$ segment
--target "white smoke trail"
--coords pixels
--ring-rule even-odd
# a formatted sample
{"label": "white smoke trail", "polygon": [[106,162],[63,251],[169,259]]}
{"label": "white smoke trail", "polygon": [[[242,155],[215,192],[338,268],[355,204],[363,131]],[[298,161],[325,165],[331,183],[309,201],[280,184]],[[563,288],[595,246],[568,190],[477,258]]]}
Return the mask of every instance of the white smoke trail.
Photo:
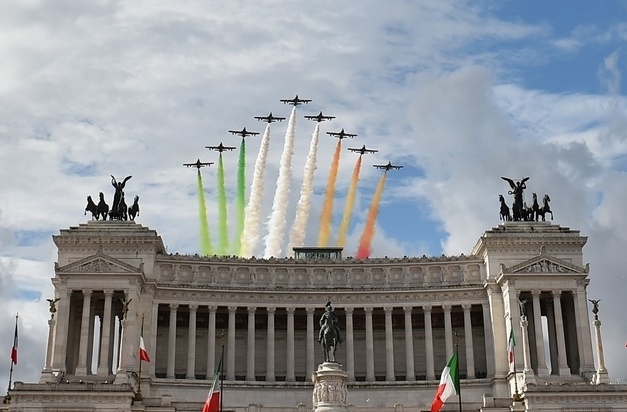
{"label": "white smoke trail", "polygon": [[292,247],[302,247],[304,242],[306,228],[308,221],[311,205],[311,200],[313,193],[313,183],[314,173],[317,168],[317,154],[319,138],[320,123],[317,123],[313,133],[308,155],[304,169],[304,176],[299,200],[297,204],[295,219],[290,234],[290,241],[288,250],[292,250]]}
{"label": "white smoke trail", "polygon": [[280,256],[284,230],[286,225],[286,213],[288,208],[291,176],[291,170],[295,136],[296,110],[296,105],[291,112],[285,137],[283,152],[280,159],[279,174],[277,181],[277,187],[273,203],[272,212],[268,224],[269,233],[265,239],[265,248],[264,257],[267,258],[274,256],[276,257]]}
{"label": "white smoke trail", "polygon": [[248,204],[246,205],[245,212],[244,228],[241,240],[241,257],[250,258],[257,245],[259,238],[259,229],[261,218],[261,212],[264,187],[264,176],[269,148],[271,129],[269,122],[262,137],[260,149],[256,159]]}

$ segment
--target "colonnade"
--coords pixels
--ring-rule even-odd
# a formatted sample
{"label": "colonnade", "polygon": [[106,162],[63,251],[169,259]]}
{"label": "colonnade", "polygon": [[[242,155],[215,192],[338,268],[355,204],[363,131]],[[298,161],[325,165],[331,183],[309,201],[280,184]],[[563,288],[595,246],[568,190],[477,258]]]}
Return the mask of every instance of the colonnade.
{"label": "colonnade", "polygon": [[[287,307],[223,306],[169,303],[154,303],[152,317],[160,320],[150,337],[150,345],[162,360],[152,363],[150,372],[153,376],[170,379],[210,379],[223,349],[225,378],[228,382],[237,380],[274,382],[280,380],[291,382],[308,379],[321,358],[317,340],[318,320],[323,310],[310,307]],[[343,363],[351,381],[397,381],[434,380],[457,347],[460,353],[462,376],[469,379],[489,376],[487,359],[493,356],[492,340],[483,338],[492,334],[487,303],[479,304],[365,307],[344,306],[334,308],[340,319],[344,343],[338,354],[338,361]],[[477,371],[477,355],[481,371]]]}

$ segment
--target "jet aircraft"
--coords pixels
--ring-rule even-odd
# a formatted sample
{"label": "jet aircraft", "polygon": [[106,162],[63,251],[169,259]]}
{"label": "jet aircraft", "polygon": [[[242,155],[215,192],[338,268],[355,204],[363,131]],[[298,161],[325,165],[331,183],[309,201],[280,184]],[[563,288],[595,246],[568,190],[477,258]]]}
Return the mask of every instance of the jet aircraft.
{"label": "jet aircraft", "polygon": [[373,167],[380,169],[384,169],[387,171],[389,171],[391,169],[400,169],[404,167],[400,165],[394,165],[390,163],[392,162],[388,162],[388,164],[384,165],[373,165]]}
{"label": "jet aircraft", "polygon": [[228,150],[229,151],[236,149],[236,147],[224,146],[222,142],[217,146],[204,146],[209,149],[217,151],[221,153]]}
{"label": "jet aircraft", "polygon": [[282,121],[286,119],[283,117],[279,117],[273,116],[272,112],[269,112],[271,113],[267,116],[255,116],[255,119],[265,122],[270,123],[277,121],[281,122]]}
{"label": "jet aircraft", "polygon": [[259,134],[259,132],[250,132],[246,130],[246,127],[244,127],[241,131],[229,130],[230,133],[234,135],[239,135],[243,137],[244,138],[248,136],[254,136]]}
{"label": "jet aircraft", "polygon": [[354,152],[360,153],[362,155],[370,153],[374,153],[378,152],[378,150],[372,149],[367,149],[365,145],[363,145],[362,148],[348,148],[349,151]]}
{"label": "jet aircraft", "polygon": [[340,139],[348,138],[348,137],[352,138],[357,136],[357,134],[353,134],[347,133],[343,130],[342,128],[340,132],[327,132],[325,133],[331,136],[337,137]]}
{"label": "jet aircraft", "polygon": [[215,163],[211,162],[201,162],[199,158],[197,161],[198,162],[190,163],[184,163],[183,165],[187,167],[195,167],[198,169],[200,169],[202,167],[209,166]]}
{"label": "jet aircraft", "polygon": [[311,99],[300,99],[297,94],[294,99],[281,99],[280,101],[284,103],[284,104],[288,104],[296,106],[303,104],[306,104],[312,101]]}
{"label": "jet aircraft", "polygon": [[327,120],[331,120],[335,118],[334,116],[327,116],[323,115],[322,111],[317,115],[305,115],[304,118],[308,119],[313,121],[320,122]]}

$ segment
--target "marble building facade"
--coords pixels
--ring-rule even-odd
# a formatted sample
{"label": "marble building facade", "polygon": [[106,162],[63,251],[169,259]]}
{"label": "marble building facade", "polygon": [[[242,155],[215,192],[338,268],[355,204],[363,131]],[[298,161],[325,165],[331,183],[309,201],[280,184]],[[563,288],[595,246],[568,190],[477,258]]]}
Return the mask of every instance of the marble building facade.
{"label": "marble building facade", "polygon": [[[507,222],[484,232],[469,255],[413,258],[325,259],[206,257],[166,253],[163,241],[155,231],[132,222],[91,222],[61,231],[54,239],[59,251],[55,271],[56,313],[50,318],[45,363],[39,383],[16,382],[10,404],[0,407],[0,411],[201,411],[218,360],[223,356],[225,410],[241,412],[283,412],[312,410],[312,374],[324,357],[317,341],[318,321],[328,300],[338,314],[344,341],[336,357],[348,375],[348,402],[353,411],[428,411],[443,367],[456,350],[459,354],[464,410],[507,411],[517,387],[525,411],[626,411],[627,389],[623,385],[591,384],[597,372],[586,289],[590,279],[589,267],[583,262],[583,248],[587,239],[576,230],[543,222]],[[517,340],[515,373],[507,358],[507,340],[512,327]],[[138,347],[142,332],[152,362],[139,364]],[[578,407],[568,406],[576,398]]]}

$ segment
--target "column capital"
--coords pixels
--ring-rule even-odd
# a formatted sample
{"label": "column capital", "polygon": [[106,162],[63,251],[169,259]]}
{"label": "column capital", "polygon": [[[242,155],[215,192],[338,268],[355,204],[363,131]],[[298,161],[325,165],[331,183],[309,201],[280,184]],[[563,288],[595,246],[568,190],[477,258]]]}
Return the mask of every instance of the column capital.
{"label": "column capital", "polygon": [[344,308],[345,314],[348,315],[352,315],[354,311],[354,307],[350,306],[348,306]]}
{"label": "column capital", "polygon": [[311,307],[306,307],[308,308],[305,308],[307,314],[309,315],[313,315],[315,311],[315,308]]}
{"label": "column capital", "polygon": [[467,303],[461,305],[464,312],[469,312],[472,306],[471,304]]}
{"label": "column capital", "polygon": [[93,292],[93,290],[91,289],[83,289],[82,292],[85,298],[86,297],[91,296]]}
{"label": "column capital", "polygon": [[364,311],[367,315],[371,315],[373,312],[374,308],[370,307],[366,307],[365,306]]}
{"label": "column capital", "polygon": [[247,307],[248,314],[250,315],[254,315],[256,311],[257,308],[253,306],[248,306],[250,307]]}
{"label": "column capital", "polygon": [[551,293],[554,299],[556,298],[560,298],[562,293],[562,291],[560,290],[552,290]]}
{"label": "column capital", "polygon": [[391,315],[393,311],[394,308],[389,306],[387,306],[383,308],[386,315]]}
{"label": "column capital", "polygon": [[411,314],[413,310],[413,307],[411,306],[403,306],[403,311],[404,309],[405,314]]}
{"label": "column capital", "polygon": [[103,292],[106,298],[107,297],[111,297],[113,295],[114,291],[113,289],[104,289]]}
{"label": "column capital", "polygon": [[266,309],[268,313],[268,315],[274,315],[274,314],[276,311],[276,307],[267,307]]}
{"label": "column capital", "polygon": [[446,305],[442,305],[442,308],[445,313],[450,313],[452,308],[452,305],[448,304]]}
{"label": "column capital", "polygon": [[425,313],[431,313],[432,311],[432,305],[423,305],[422,308]]}
{"label": "column capital", "polygon": [[530,292],[532,296],[533,299],[535,299],[539,298],[542,292],[541,290],[531,290]]}
{"label": "column capital", "polygon": [[216,312],[218,307],[214,305],[210,305],[209,307],[208,305],[208,309],[210,313],[214,313]]}
{"label": "column capital", "polygon": [[287,307],[286,310],[288,314],[289,315],[293,315],[295,313],[296,309],[297,308],[291,307]]}
{"label": "column capital", "polygon": [[199,306],[196,304],[190,304],[189,307],[190,312],[196,312]]}
{"label": "column capital", "polygon": [[179,304],[171,303],[170,305],[169,303],[170,309],[170,311],[173,312],[177,311],[177,310],[179,306]]}
{"label": "column capital", "polygon": [[234,315],[238,308],[238,306],[228,306],[228,308],[229,314],[233,313]]}

